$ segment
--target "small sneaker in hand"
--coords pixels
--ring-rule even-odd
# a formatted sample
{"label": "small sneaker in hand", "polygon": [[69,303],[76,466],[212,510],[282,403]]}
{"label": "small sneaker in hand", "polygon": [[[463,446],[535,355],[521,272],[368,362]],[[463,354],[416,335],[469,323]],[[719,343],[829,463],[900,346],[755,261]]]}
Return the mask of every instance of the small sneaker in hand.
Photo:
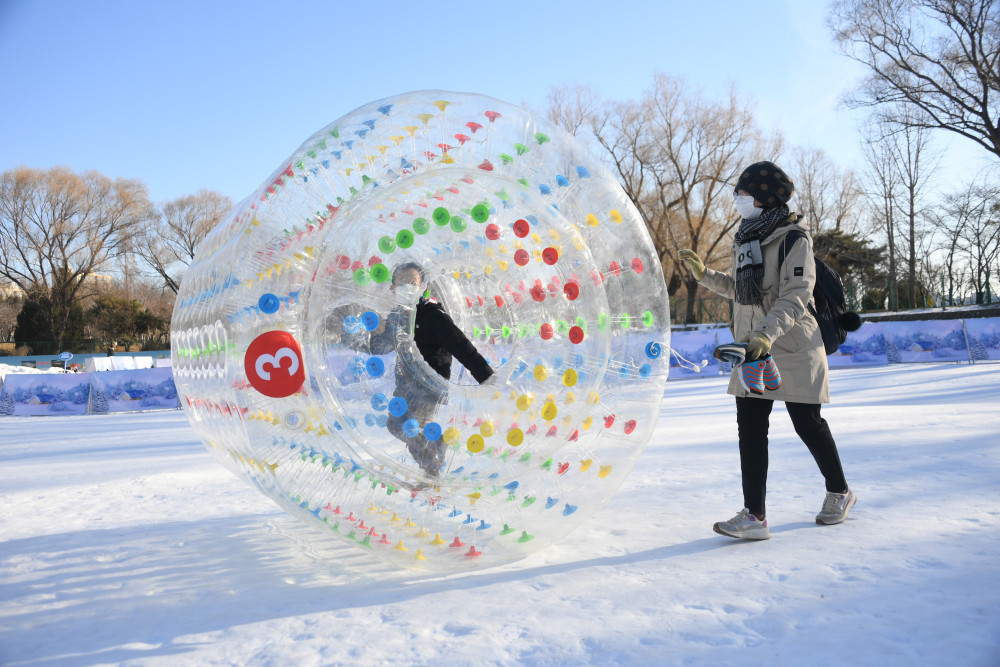
{"label": "small sneaker in hand", "polygon": [[765,366],[763,372],[763,383],[766,390],[771,391],[779,389],[782,383],[780,373],[770,354],[761,359],[765,360]]}
{"label": "small sneaker in hand", "polygon": [[816,524],[831,525],[838,524],[846,520],[850,511],[855,504],[857,499],[852,490],[848,489],[845,493],[827,493],[820,513],[816,517]]}
{"label": "small sneaker in hand", "polygon": [[758,540],[768,539],[770,535],[766,519],[758,519],[746,508],[744,508],[728,521],[714,523],[713,530],[717,533],[731,537]]}
{"label": "small sneaker in hand", "polygon": [[737,369],[741,383],[746,390],[757,395],[763,395],[765,390],[764,375],[765,370],[769,357],[751,362],[745,362]]}

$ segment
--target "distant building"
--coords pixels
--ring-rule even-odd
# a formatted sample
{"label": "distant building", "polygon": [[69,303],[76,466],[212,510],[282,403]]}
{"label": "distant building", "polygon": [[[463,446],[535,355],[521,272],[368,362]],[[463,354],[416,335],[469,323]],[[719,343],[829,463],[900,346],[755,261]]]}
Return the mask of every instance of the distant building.
{"label": "distant building", "polygon": [[11,282],[0,282],[0,298],[7,298],[11,297],[20,298],[24,298],[25,294],[23,290],[17,285]]}
{"label": "distant building", "polygon": [[147,396],[147,390],[132,389],[132,390],[123,391],[117,396],[117,400],[122,401],[139,400]]}
{"label": "distant building", "polygon": [[99,287],[104,288],[111,287],[113,283],[113,276],[105,274],[88,273],[84,275],[81,284],[90,282]]}

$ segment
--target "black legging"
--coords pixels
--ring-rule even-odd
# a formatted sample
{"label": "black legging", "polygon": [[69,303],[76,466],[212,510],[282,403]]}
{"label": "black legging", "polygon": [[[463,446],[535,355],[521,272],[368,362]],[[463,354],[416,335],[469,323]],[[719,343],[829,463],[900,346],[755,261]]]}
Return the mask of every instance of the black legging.
{"label": "black legging", "polygon": [[[742,479],[745,506],[751,513],[764,515],[768,461],[768,441],[769,419],[774,400],[736,397]],[[825,480],[827,491],[839,493],[848,488],[835,442],[826,421],[820,415],[821,405],[784,402],[796,432],[805,444],[814,458]]]}

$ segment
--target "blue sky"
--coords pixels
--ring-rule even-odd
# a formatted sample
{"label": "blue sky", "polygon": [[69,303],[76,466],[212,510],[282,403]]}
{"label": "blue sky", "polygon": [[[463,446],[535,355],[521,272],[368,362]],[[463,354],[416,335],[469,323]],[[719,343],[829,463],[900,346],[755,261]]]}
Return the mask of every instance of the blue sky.
{"label": "blue sky", "polygon": [[837,107],[838,96],[861,74],[858,66],[839,54],[824,23],[826,3],[817,1],[608,2],[474,1],[241,2],[0,0],[0,63],[4,64],[0,121],[0,171],[20,165],[44,168],[62,164],[79,171],[92,168],[112,176],[144,179],[154,201],[167,201],[208,187],[238,200],[248,195],[312,133],[366,102],[412,90],[433,89],[479,93],[544,111],[549,90],[559,84],[588,84],[604,97],[636,99],[652,85],[654,71],[676,76],[720,100],[734,83],[739,94],[756,102],[758,122],[766,130],[781,129],[789,146],[819,146],[844,167],[859,161],[855,114]]}

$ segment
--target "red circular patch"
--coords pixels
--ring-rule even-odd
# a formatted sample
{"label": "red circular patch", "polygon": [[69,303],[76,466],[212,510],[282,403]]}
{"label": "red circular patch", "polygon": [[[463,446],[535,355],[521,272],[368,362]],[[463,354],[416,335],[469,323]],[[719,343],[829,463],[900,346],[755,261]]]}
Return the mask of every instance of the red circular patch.
{"label": "red circular patch", "polygon": [[527,236],[530,231],[530,224],[526,221],[528,220],[520,219],[515,222],[513,226],[513,230],[515,234],[518,238],[523,238]]}
{"label": "red circular patch", "polygon": [[542,254],[543,260],[547,265],[551,265],[555,264],[558,260],[559,256],[558,250],[553,247],[548,247],[543,250]]}
{"label": "red circular patch", "polygon": [[545,292],[544,288],[539,285],[537,285],[531,288],[530,293],[532,297],[536,302],[540,302],[544,301],[545,297]]}
{"label": "red circular patch", "polygon": [[615,415],[610,415],[605,418],[605,428],[611,428],[614,423],[615,419]]}
{"label": "red circular patch", "polygon": [[571,342],[575,344],[579,344],[584,338],[584,333],[581,327],[575,326],[569,329],[569,338]]}
{"label": "red circular patch", "polygon": [[575,283],[567,283],[563,289],[564,293],[569,300],[575,300],[579,295],[580,290],[578,285]]}
{"label": "red circular patch", "polygon": [[636,426],[636,420],[630,420],[625,423],[624,430],[625,434],[631,434],[635,430]]}
{"label": "red circular patch", "polygon": [[251,385],[263,395],[273,398],[282,398],[297,393],[305,381],[304,367],[300,345],[292,335],[285,331],[268,331],[254,339],[247,349],[244,360],[244,370]]}
{"label": "red circular patch", "polygon": [[549,323],[543,323],[540,328],[540,335],[542,339],[547,340],[551,339],[554,335],[554,331],[553,326]]}
{"label": "red circular patch", "polygon": [[497,240],[500,235],[500,229],[498,225],[490,223],[486,228],[485,233],[486,237],[491,240]]}
{"label": "red circular patch", "polygon": [[496,305],[498,308],[503,306],[504,304],[504,300],[501,296],[497,295],[494,298]]}
{"label": "red circular patch", "polygon": [[529,253],[524,249],[518,249],[514,254],[514,259],[516,264],[523,267],[528,263],[529,259]]}
{"label": "red circular patch", "polygon": [[638,258],[634,258],[631,263],[632,269],[637,273],[641,274],[644,270],[644,266],[642,261]]}

